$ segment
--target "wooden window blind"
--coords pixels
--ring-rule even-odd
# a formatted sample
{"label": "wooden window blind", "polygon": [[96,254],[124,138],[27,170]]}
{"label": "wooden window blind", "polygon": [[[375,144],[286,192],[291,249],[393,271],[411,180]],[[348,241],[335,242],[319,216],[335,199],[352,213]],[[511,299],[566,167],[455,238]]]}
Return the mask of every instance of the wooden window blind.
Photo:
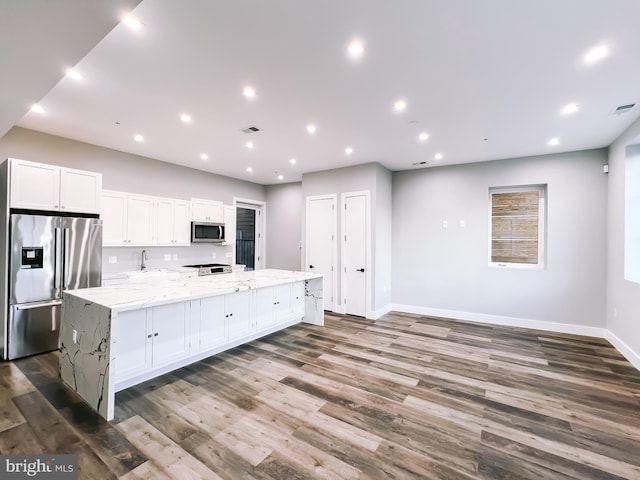
{"label": "wooden window blind", "polygon": [[529,190],[502,192],[496,191],[491,193],[491,262],[500,263],[509,263],[534,265],[540,262],[540,209],[542,189],[538,188],[533,188]]}

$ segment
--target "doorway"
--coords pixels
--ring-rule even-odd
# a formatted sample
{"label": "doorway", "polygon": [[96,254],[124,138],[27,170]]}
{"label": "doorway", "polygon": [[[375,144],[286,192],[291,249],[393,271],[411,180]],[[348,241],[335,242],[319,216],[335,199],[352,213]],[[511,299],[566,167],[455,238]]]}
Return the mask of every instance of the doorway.
{"label": "doorway", "polygon": [[236,207],[236,255],[235,264],[245,265],[245,270],[250,271],[263,268],[264,257],[263,252],[263,247],[264,203],[245,200],[234,200]]}
{"label": "doorway", "polygon": [[323,274],[324,278],[324,310],[335,311],[334,304],[334,298],[338,296],[335,292],[336,284],[337,264],[337,212],[336,207],[337,195],[310,196],[306,198],[306,226],[305,271]]}
{"label": "doorway", "polygon": [[367,317],[368,313],[367,302],[371,299],[370,287],[371,283],[370,252],[369,191],[344,193],[341,198],[342,207],[342,264],[343,268],[342,281],[342,297],[345,314]]}

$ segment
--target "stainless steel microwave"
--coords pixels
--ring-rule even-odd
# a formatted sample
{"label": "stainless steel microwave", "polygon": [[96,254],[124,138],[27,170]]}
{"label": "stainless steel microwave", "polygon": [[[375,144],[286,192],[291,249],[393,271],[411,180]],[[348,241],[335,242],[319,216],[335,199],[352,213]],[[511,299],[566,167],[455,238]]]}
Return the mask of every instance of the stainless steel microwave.
{"label": "stainless steel microwave", "polygon": [[195,222],[191,222],[191,243],[220,243],[225,241],[225,225],[221,223]]}

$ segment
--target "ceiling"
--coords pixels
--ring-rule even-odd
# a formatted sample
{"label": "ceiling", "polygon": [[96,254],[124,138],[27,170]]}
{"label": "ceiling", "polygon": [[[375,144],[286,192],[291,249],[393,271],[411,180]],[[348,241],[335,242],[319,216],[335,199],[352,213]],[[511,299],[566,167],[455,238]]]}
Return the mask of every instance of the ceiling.
{"label": "ceiling", "polygon": [[[524,2],[509,0],[363,0],[307,2],[296,0],[188,0],[144,0],[131,12],[143,25],[135,31],[120,22],[74,65],[83,79],[63,78],[63,70],[49,62],[61,81],[36,97],[46,113],[27,112],[28,104],[12,122],[27,128],[262,184],[299,181],[302,173],[378,161],[391,171],[606,147],[640,115],[640,105],[621,115],[611,114],[615,107],[640,101],[640,27],[640,3],[636,0],[543,0]],[[14,67],[28,73],[39,52],[23,48],[16,40]],[[610,55],[590,65],[583,59],[592,47],[604,44]],[[347,48],[354,38],[364,42],[364,53],[360,59],[351,59]],[[53,15],[49,9],[30,11],[29,19],[45,23]],[[579,111],[564,116],[560,109],[573,101]],[[404,112],[394,112],[393,103],[401,98],[408,103]],[[242,94],[248,84],[258,93],[252,100]],[[72,18],[94,21],[84,8]],[[189,125],[180,121],[183,112],[192,116]],[[249,134],[241,131],[249,125],[261,131]],[[306,131],[307,124],[317,125],[313,136]],[[419,142],[419,133],[428,132],[428,140]],[[135,142],[136,133],[144,136],[144,142]],[[559,144],[547,144],[555,136]],[[252,140],[253,151],[244,145]]]}

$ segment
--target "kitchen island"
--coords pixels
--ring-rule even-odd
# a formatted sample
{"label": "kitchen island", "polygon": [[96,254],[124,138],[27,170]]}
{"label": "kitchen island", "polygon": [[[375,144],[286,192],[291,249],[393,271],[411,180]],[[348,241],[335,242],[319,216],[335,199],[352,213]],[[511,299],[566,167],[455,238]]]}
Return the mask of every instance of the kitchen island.
{"label": "kitchen island", "polygon": [[64,291],[62,307],[60,370],[62,379],[107,421],[113,419],[115,392],[300,322],[323,325],[323,275],[281,270],[259,270],[210,276]]}

